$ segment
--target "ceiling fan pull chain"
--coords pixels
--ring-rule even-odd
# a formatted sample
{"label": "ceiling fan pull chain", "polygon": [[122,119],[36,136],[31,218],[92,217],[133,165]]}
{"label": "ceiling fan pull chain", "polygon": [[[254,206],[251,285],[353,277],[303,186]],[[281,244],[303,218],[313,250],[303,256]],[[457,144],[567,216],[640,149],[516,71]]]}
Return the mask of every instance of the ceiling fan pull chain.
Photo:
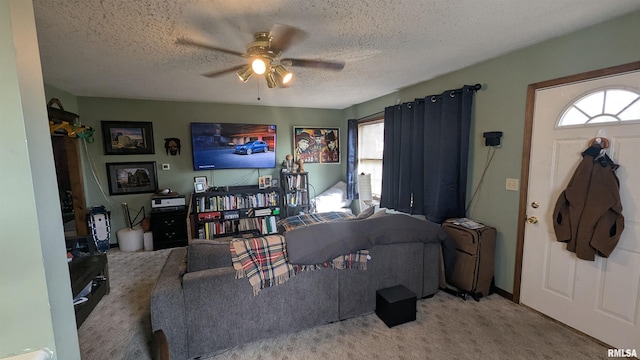
{"label": "ceiling fan pull chain", "polygon": [[258,94],[257,99],[259,101],[261,100],[260,95],[260,86],[259,86],[260,84],[257,78],[256,78],[257,94]]}

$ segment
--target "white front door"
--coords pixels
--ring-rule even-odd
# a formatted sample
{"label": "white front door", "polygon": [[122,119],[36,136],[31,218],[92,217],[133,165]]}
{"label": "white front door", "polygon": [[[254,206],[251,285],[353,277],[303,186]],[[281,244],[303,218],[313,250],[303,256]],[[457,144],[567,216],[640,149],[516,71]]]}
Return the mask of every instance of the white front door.
{"label": "white front door", "polygon": [[[581,96],[594,90],[613,87],[622,87],[640,92],[640,71],[537,90],[535,97],[527,201],[527,218],[538,218],[538,223],[525,225],[520,300],[526,305],[618,349],[635,349],[640,353],[640,122],[610,125],[604,124],[564,127],[556,127],[557,122],[565,107]],[[609,258],[596,257],[596,261],[586,261],[577,258],[574,253],[567,251],[565,243],[557,242],[553,228],[552,215],[556,201],[567,185],[581,158],[581,154],[599,129],[604,129],[611,144],[607,152],[620,167],[616,172],[620,181],[620,192],[625,220],[625,228],[619,243]]]}

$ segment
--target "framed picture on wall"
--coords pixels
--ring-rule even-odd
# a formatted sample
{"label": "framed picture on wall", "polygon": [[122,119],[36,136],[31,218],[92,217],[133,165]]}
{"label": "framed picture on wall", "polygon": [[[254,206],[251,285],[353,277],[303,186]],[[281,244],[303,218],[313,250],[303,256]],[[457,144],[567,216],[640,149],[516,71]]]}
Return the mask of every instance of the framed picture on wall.
{"label": "framed picture on wall", "polygon": [[306,126],[302,127],[295,126],[293,131],[294,137],[293,141],[294,147],[294,161],[302,159],[305,164],[311,163],[332,164],[340,164],[339,128],[313,127]]}
{"label": "framed picture on wall", "polygon": [[206,191],[206,186],[204,183],[198,182],[194,182],[194,191],[197,193],[201,193]]}
{"label": "framed picture on wall", "polygon": [[208,183],[207,177],[205,176],[196,176],[198,177],[194,177],[194,183],[200,183],[205,185],[206,187]]}
{"label": "framed picture on wall", "polygon": [[153,130],[151,122],[105,121],[101,121],[104,149],[106,155],[152,154],[155,154],[154,149]]}
{"label": "framed picture on wall", "polygon": [[259,189],[263,189],[271,187],[272,177],[271,175],[266,175],[264,176],[260,176],[258,179],[258,181]]}
{"label": "framed picture on wall", "polygon": [[115,195],[133,194],[144,193],[153,193],[157,191],[157,174],[155,161],[147,162],[128,162],[106,163],[109,188],[109,195]]}

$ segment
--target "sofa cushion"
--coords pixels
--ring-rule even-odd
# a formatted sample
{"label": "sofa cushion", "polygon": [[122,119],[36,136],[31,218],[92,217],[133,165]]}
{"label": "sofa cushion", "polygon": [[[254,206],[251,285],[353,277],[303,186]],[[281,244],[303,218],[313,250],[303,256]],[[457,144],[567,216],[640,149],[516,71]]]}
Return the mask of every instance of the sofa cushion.
{"label": "sofa cushion", "polygon": [[385,214],[379,216],[347,221],[341,221],[317,224],[288,231],[284,233],[286,239],[289,261],[294,264],[313,264],[328,261],[339,255],[348,254],[377,245],[412,242],[439,243],[446,238],[446,234],[438,224],[425,220],[421,220],[410,216],[393,214]]}
{"label": "sofa cushion", "polygon": [[188,259],[187,260],[188,272],[200,271],[203,270],[223,267],[232,266],[231,257],[229,246],[229,242],[221,243],[217,243],[211,240],[192,239],[188,247]]}
{"label": "sofa cushion", "polygon": [[318,213],[298,215],[290,216],[280,220],[277,223],[278,232],[281,234],[287,231],[297,228],[316,224],[320,223],[351,219],[355,219],[354,215],[348,213],[332,211],[333,212]]}
{"label": "sofa cushion", "polygon": [[367,218],[374,214],[375,212],[375,206],[370,206],[372,207],[369,207],[360,212],[357,216],[357,218],[362,219]]}

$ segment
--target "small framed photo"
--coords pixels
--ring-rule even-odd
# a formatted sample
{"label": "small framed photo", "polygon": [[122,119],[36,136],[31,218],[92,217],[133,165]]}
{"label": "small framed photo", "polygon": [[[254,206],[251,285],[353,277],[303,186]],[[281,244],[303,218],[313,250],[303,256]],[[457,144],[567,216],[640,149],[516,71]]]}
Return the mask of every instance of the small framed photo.
{"label": "small framed photo", "polygon": [[194,183],[200,183],[205,185],[206,186],[208,182],[206,176],[200,176],[198,177],[194,177]]}
{"label": "small framed photo", "polygon": [[272,176],[270,175],[266,175],[264,176],[260,176],[258,180],[259,189],[263,189],[271,187]]}
{"label": "small framed photo", "polygon": [[157,191],[157,174],[155,161],[147,162],[130,162],[106,163],[109,191],[109,195],[119,195],[145,193],[153,193]]}
{"label": "small framed photo", "polygon": [[277,188],[279,185],[279,180],[277,179],[272,179],[271,182],[271,187]]}
{"label": "small framed photo", "polygon": [[107,121],[101,121],[101,125],[102,131],[105,155],[120,155],[143,154],[155,154],[154,145],[152,123],[148,122]]}
{"label": "small framed photo", "polygon": [[197,193],[201,193],[206,191],[206,184],[199,182],[194,182],[194,191]]}

